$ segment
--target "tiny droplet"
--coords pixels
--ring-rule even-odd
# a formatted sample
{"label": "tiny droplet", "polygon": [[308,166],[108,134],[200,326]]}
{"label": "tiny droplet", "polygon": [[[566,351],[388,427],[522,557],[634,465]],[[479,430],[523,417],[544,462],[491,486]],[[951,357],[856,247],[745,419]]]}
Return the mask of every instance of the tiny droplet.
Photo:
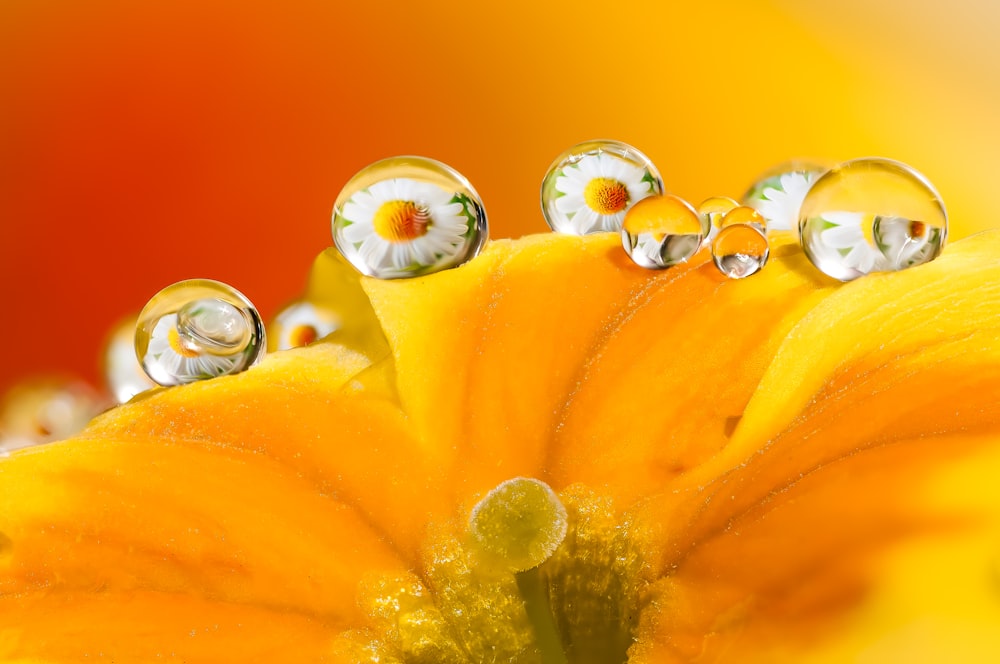
{"label": "tiny droplet", "polygon": [[726,276],[733,279],[742,279],[759,272],[767,262],[769,255],[769,246],[767,238],[763,231],[754,224],[732,224],[722,228],[712,243],[711,248],[714,265]]}
{"label": "tiny droplet", "polygon": [[336,313],[320,304],[301,299],[286,305],[275,317],[268,329],[268,339],[272,346],[271,350],[285,350],[306,345],[323,338],[340,328],[340,320]]}
{"label": "tiny droplet", "polygon": [[709,228],[709,234],[707,239],[712,239],[718,233],[722,219],[728,212],[740,204],[732,198],[722,196],[716,196],[704,200],[697,208],[698,213],[703,217]]}

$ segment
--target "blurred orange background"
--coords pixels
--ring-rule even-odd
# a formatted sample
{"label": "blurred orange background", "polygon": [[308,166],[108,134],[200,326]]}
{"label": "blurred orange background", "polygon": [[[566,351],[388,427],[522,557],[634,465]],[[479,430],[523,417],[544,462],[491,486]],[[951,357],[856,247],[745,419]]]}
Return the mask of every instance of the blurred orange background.
{"label": "blurred orange background", "polygon": [[758,173],[793,156],[833,160],[878,154],[910,163],[937,184],[951,213],[953,237],[998,224],[989,214],[993,174],[1000,171],[1000,59],[995,37],[1000,10],[989,3],[813,2],[608,3],[591,0],[483,4],[445,0],[426,2],[239,1],[5,0],[0,6],[0,301],[0,390],[32,374],[63,371],[99,382],[99,355],[105,334],[119,318],[139,310],[151,294],[174,281],[194,277],[220,278],[242,290],[267,318],[302,289],[312,258],[330,244],[329,218],[333,200],[351,174],[375,159],[400,154],[420,154],[443,160],[468,176],[484,199],[494,237],[546,231],[537,200],[539,182],[553,157],[572,144],[596,137],[631,142],[656,162],[669,190],[696,202],[710,195],[739,196]]}

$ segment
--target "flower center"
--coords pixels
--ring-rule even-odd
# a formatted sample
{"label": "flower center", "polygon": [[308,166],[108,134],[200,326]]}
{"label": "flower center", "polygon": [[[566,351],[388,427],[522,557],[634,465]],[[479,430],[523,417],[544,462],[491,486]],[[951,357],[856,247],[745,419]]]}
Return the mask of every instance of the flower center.
{"label": "flower center", "polygon": [[413,240],[426,234],[431,219],[428,209],[411,201],[394,200],[383,203],[375,213],[373,221],[374,230],[382,238],[390,242],[405,242]]}
{"label": "flower center", "polygon": [[622,183],[613,179],[601,177],[590,179],[584,190],[584,199],[588,206],[597,213],[604,215],[609,215],[622,211],[627,207],[629,200],[628,188]]}
{"label": "flower center", "polygon": [[170,348],[176,353],[181,356],[189,359],[199,357],[200,353],[196,350],[185,345],[182,341],[176,327],[170,327],[167,337]]}
{"label": "flower center", "polygon": [[304,324],[300,324],[291,329],[288,336],[288,341],[291,347],[297,347],[304,346],[315,341],[318,337],[318,331],[312,325]]}
{"label": "flower center", "polygon": [[362,582],[360,602],[369,619],[369,631],[343,633],[335,647],[348,661],[451,662],[536,662],[547,664],[584,661],[617,664],[626,662],[628,648],[633,644],[640,617],[640,596],[648,585],[638,529],[614,510],[613,504],[580,486],[570,487],[558,495],[547,485],[535,479],[517,478],[499,484],[473,508],[465,533],[446,527],[431,527],[421,573],[370,578]]}

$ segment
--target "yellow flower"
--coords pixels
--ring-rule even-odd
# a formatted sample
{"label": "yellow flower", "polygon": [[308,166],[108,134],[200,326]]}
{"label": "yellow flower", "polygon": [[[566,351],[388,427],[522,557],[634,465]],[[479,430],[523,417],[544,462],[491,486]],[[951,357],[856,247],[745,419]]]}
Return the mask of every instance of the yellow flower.
{"label": "yellow flower", "polygon": [[457,269],[407,281],[356,280],[330,253],[317,259],[309,298],[340,303],[343,326],[324,342],[274,355],[244,374],[146,394],[100,418],[79,438],[15,454],[0,462],[0,661],[318,661],[821,662],[996,661],[1000,650],[1000,233],[956,242],[934,263],[836,286],[815,270],[793,244],[779,242],[765,271],[745,281],[728,281],[703,259],[658,273],[635,267],[611,234],[577,238],[551,235],[491,243],[480,257]]}

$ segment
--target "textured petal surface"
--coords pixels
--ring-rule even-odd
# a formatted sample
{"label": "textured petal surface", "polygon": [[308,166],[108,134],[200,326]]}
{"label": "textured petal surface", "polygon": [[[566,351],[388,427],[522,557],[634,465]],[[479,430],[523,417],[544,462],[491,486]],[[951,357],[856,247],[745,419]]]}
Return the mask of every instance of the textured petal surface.
{"label": "textured petal surface", "polygon": [[356,280],[332,254],[318,258],[307,298],[343,307],[355,323],[308,347],[274,355],[247,373],[153,393],[103,415],[78,439],[21,452],[0,462],[0,654],[5,660],[82,661],[103,654],[131,661],[175,654],[190,661],[327,660],[340,631],[365,626],[357,601],[358,581],[370,573],[422,573],[429,528],[462,522],[473,500],[515,475],[542,478],[558,490],[578,484],[613,499],[651,537],[648,562],[654,577],[634,661],[922,661],[1000,655],[995,628],[1000,616],[1000,416],[1000,233],[958,242],[931,265],[836,286],[816,272],[787,238],[778,241],[767,269],[747,281],[727,281],[702,257],[663,273],[642,270],[626,259],[616,236],[538,237],[491,243],[483,255],[462,268],[407,281]]}

